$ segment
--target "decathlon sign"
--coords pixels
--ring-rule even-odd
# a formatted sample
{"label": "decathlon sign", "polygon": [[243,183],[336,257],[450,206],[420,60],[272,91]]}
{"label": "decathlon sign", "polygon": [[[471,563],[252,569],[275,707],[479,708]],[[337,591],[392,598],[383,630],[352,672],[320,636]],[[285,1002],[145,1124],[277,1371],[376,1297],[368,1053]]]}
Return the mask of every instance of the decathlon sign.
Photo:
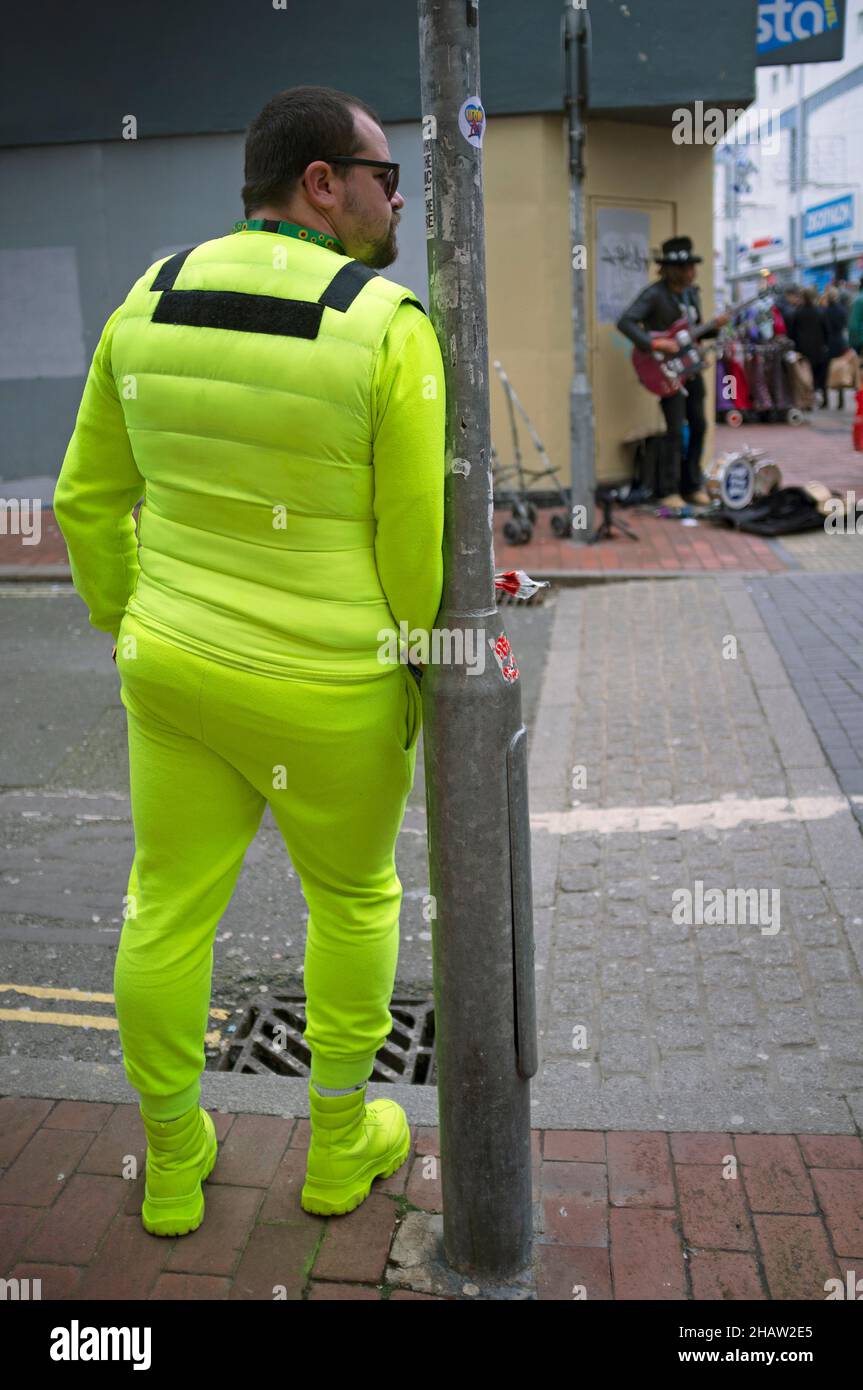
{"label": "decathlon sign", "polygon": [[845,0],[758,0],[757,65],[764,66],[841,60],[844,50]]}
{"label": "decathlon sign", "polygon": [[807,209],[804,214],[804,238],[812,238],[831,235],[854,226],[854,195],[847,195]]}

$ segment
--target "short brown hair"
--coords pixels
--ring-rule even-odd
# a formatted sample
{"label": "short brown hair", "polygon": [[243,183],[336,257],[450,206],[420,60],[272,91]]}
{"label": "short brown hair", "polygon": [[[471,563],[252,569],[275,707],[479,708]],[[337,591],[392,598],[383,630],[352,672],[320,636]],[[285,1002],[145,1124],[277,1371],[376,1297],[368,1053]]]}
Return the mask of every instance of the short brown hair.
{"label": "short brown hair", "polygon": [[246,218],[266,203],[282,202],[290,195],[309,164],[317,159],[328,160],[335,155],[354,155],[362,144],[355,131],[354,108],[363,111],[381,126],[381,122],[375,111],[361,99],[329,87],[299,86],[281,91],[266,104],[248,129],[245,147],[245,181],[241,194]]}

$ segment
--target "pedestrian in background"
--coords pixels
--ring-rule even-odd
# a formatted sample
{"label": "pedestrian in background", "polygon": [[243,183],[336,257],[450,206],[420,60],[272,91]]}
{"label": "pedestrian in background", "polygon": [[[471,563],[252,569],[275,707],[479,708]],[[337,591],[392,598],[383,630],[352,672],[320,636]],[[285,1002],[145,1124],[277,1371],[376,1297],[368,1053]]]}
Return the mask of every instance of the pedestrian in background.
{"label": "pedestrian in background", "polygon": [[863,283],[857,287],[858,292],[851,309],[848,327],[849,343],[859,355],[863,356]]}
{"label": "pedestrian in background", "polygon": [[[827,344],[828,360],[825,382],[825,399],[828,406],[830,401],[832,363],[837,359],[844,357],[849,351],[848,328],[848,310],[843,302],[841,289],[836,286],[830,286],[824,292],[822,303],[828,338]],[[834,386],[838,393],[838,410],[844,407],[844,387],[853,385],[853,380],[846,370],[848,363],[837,365],[835,370],[836,376]],[[851,358],[851,363],[856,369],[856,364]]]}
{"label": "pedestrian in background", "polygon": [[842,301],[839,290],[832,286],[825,290],[822,302],[827,330],[827,347],[829,360],[843,355],[848,350],[848,311]]}
{"label": "pedestrian in background", "polygon": [[802,301],[802,294],[800,287],[792,284],[781,290],[776,299],[776,307],[781,315],[785,326],[785,332],[790,338],[792,335],[792,328],[794,317]]}
{"label": "pedestrian in background", "polygon": [[808,285],[802,292],[802,303],[794,314],[791,333],[797,351],[809,361],[812,371],[814,388],[820,395],[820,405],[827,406],[826,382],[828,361],[828,333],[823,309],[818,305],[816,289]]}

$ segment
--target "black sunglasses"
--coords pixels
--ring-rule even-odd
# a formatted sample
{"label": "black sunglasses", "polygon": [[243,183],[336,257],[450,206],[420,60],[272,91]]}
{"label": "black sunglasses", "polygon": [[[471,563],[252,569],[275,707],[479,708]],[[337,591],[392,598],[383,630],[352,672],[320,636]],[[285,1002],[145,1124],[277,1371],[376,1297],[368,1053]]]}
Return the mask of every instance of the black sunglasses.
{"label": "black sunglasses", "polygon": [[363,165],[387,169],[388,173],[384,185],[385,192],[388,199],[392,198],[398,187],[400,167],[399,163],[343,156],[334,156],[326,162],[333,164]]}

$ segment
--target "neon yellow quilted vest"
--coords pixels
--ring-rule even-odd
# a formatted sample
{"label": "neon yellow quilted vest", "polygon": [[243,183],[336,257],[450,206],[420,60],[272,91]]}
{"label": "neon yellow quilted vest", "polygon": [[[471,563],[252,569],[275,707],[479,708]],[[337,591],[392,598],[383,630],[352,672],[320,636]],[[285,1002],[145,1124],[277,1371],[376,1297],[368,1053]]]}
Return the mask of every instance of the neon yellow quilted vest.
{"label": "neon yellow quilted vest", "polygon": [[380,630],[396,626],[378,575],[374,550],[371,384],[375,357],[398,306],[405,299],[421,306],[411,292],[345,255],[272,232],[247,230],[212,240],[156,263],[131,289],[115,327],[111,357],[131,446],[146,488],[138,523],[140,573],[127,610],[151,630],[202,655],[278,675],[341,681],[384,675],[393,669],[379,661]]}

